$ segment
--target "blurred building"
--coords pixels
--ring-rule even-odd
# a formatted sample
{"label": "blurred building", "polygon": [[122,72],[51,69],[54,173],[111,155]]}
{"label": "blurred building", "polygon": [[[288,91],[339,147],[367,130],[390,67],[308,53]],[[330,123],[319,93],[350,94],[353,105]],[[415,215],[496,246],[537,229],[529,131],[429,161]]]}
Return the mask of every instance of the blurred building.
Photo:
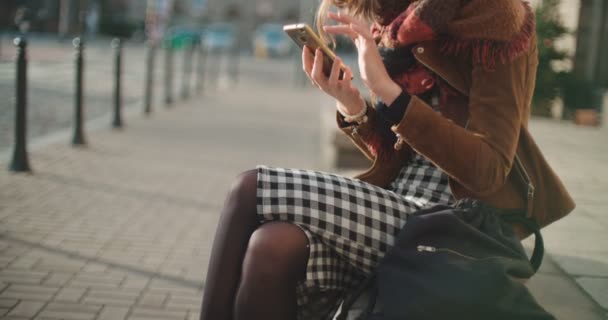
{"label": "blurred building", "polygon": [[[608,55],[608,1],[604,0],[561,0],[560,9],[561,16],[566,27],[571,31],[570,35],[566,36],[556,44],[559,48],[564,49],[573,56],[572,62],[557,67],[567,70],[573,70],[576,74],[582,78],[592,82],[599,88],[608,89],[608,62],[606,58]],[[532,5],[538,5],[542,3],[542,0],[531,0]]]}
{"label": "blurred building", "polygon": [[582,0],[580,6],[577,36],[576,54],[574,62],[574,69],[576,73],[584,79],[592,81],[599,88],[608,89],[608,1],[602,0]]}

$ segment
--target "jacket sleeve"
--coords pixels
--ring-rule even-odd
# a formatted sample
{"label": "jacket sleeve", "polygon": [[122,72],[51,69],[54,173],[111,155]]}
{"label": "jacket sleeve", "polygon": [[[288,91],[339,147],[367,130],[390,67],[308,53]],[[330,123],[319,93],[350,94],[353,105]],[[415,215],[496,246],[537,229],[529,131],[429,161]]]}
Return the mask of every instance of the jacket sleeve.
{"label": "jacket sleeve", "polygon": [[498,63],[492,71],[479,64],[473,64],[471,87],[469,97],[469,121],[466,129],[435,112],[425,102],[413,96],[401,122],[392,128],[398,134],[415,150],[429,159],[451,177],[474,194],[481,196],[492,194],[505,184],[513,162],[518,142],[524,112],[528,110],[528,98],[534,86],[535,79],[530,79],[528,68],[537,67],[530,64],[528,54],[524,54],[512,61],[503,64]]}
{"label": "jacket sleeve", "polygon": [[374,161],[379,154],[384,159],[391,157],[395,151],[393,147],[397,139],[395,134],[390,130],[390,123],[381,118],[370,102],[366,100],[367,106],[367,110],[366,114],[367,120],[361,124],[353,123],[349,123],[345,121],[343,116],[338,112],[336,112],[336,118],[338,126],[364,154],[369,160]]}

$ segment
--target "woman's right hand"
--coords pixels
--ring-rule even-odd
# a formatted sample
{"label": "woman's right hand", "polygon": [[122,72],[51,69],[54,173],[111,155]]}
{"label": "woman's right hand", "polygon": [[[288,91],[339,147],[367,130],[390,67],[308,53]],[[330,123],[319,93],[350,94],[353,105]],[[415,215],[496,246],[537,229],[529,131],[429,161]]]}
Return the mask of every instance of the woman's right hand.
{"label": "woman's right hand", "polygon": [[352,72],[349,67],[345,67],[344,76],[340,80],[340,69],[342,62],[340,58],[336,57],[333,64],[330,76],[327,78],[323,72],[323,54],[321,50],[317,49],[314,56],[309,48],[304,47],[302,55],[303,67],[304,71],[310,79],[312,83],[323,91],[337,100],[338,106],[344,114],[354,115],[359,113],[363,110],[365,103],[358,89],[351,82],[352,76]]}

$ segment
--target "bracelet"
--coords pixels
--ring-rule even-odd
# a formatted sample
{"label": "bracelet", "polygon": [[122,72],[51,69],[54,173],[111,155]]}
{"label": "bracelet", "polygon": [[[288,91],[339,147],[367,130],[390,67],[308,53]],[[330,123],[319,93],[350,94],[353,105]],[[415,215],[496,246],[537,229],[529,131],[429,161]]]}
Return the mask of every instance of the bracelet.
{"label": "bracelet", "polygon": [[367,122],[368,118],[366,114],[367,112],[367,107],[368,109],[367,103],[364,102],[363,107],[363,109],[358,113],[354,115],[348,115],[338,108],[338,112],[343,116],[345,121],[349,123],[353,123],[355,122],[359,124]]}

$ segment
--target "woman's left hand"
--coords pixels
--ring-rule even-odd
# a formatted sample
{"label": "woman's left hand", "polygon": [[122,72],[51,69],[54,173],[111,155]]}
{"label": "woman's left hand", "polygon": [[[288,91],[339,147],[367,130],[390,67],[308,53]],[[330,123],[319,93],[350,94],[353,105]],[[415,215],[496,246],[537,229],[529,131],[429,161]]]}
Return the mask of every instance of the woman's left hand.
{"label": "woman's left hand", "polygon": [[346,35],[352,39],[358,51],[358,61],[361,77],[365,85],[386,104],[389,105],[398,97],[402,90],[390,77],[384,65],[373,36],[369,30],[369,26],[365,21],[357,19],[351,16],[341,12],[337,13],[330,12],[327,17],[340,23],[334,26],[325,26],[324,30],[329,33],[336,35]]}

